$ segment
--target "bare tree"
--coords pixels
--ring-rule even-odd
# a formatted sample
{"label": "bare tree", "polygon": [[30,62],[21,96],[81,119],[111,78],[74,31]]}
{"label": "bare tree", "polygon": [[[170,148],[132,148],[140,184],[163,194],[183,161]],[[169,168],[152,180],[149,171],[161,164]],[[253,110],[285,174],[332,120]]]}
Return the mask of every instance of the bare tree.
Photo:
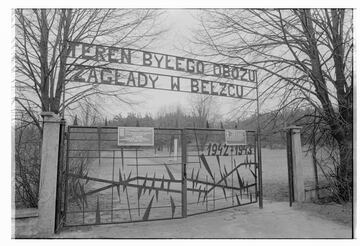
{"label": "bare tree", "polygon": [[211,121],[213,123],[216,110],[216,100],[213,96],[199,95],[193,96],[195,95],[191,95],[190,99],[191,109],[191,114],[194,120],[194,126],[197,127],[202,128],[206,128],[207,122]]}
{"label": "bare tree", "polygon": [[[107,101],[112,100],[123,103],[130,103],[128,90],[120,87],[112,88],[95,85],[70,83],[69,78],[72,72],[74,61],[67,58],[70,49],[69,41],[76,42],[96,43],[134,48],[142,48],[152,43],[162,31],[154,27],[159,19],[161,13],[156,10],[124,9],[15,9],[15,126],[15,196],[16,204],[33,207],[37,205],[37,195],[39,179],[41,140],[42,128],[40,112],[45,111],[50,111],[58,114],[65,109],[70,117],[79,113],[81,123],[88,125],[94,124],[100,120],[102,108],[98,98],[107,95]],[[79,172],[86,171],[87,156],[81,151],[80,156],[86,157],[81,160]]]}
{"label": "bare tree", "polygon": [[74,120],[71,122],[75,122],[75,118],[77,123],[77,124],[83,126],[95,126],[105,122],[104,121],[104,120],[101,113],[98,109],[97,106],[90,102],[88,102],[80,106],[81,110],[76,110],[78,111],[74,114],[70,111],[71,118]]}
{"label": "bare tree", "polygon": [[[191,106],[191,114],[193,121],[193,127],[198,128],[210,128],[209,121],[213,122],[215,121],[213,116],[215,116],[216,106],[215,97],[211,96],[203,95],[190,95],[192,96],[190,100]],[[204,151],[205,146],[208,141],[210,133],[207,131],[198,131],[194,130],[195,141],[198,151]]]}
{"label": "bare tree", "polygon": [[209,10],[201,17],[202,33],[197,33],[195,42],[199,44],[207,50],[207,55],[219,57],[227,62],[247,66],[251,66],[259,70],[258,77],[261,94],[261,101],[271,105],[275,102],[279,103],[276,110],[287,108],[310,106],[317,112],[316,118],[326,125],[326,129],[338,145],[340,160],[337,170],[336,176],[338,187],[338,193],[343,200],[347,201],[351,200],[353,183],[353,168],[352,164],[353,148],[353,26],[352,9],[318,9],[268,10],[243,9],[241,10]]}
{"label": "bare tree", "polygon": [[41,142],[41,137],[36,127],[31,119],[29,119],[29,115],[24,111],[17,111],[17,119],[15,126],[14,146],[15,162],[15,172],[14,176],[15,194],[14,192],[15,200],[15,207],[37,207],[37,201],[39,185],[40,160]]}
{"label": "bare tree", "polygon": [[[27,112],[41,131],[41,126],[34,112],[47,111],[58,113],[65,107],[81,102],[85,97],[88,101],[92,95],[107,95],[121,102],[128,102],[124,98],[125,88],[115,89],[105,89],[92,85],[84,85],[68,86],[68,76],[71,72],[67,56],[69,49],[68,41],[94,43],[98,42],[103,44],[133,47],[145,46],[151,43],[161,32],[154,27],[160,13],[156,10],[127,9],[121,10],[108,9],[15,9],[16,53],[16,105]],[[67,96],[64,104],[61,103],[65,86]],[[30,106],[38,110],[28,110]]]}

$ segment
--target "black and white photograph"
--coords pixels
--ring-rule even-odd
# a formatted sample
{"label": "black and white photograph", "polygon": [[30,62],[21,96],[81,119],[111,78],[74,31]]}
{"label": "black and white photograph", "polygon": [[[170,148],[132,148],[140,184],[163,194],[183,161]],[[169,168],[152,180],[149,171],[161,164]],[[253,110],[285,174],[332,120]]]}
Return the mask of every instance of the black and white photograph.
{"label": "black and white photograph", "polygon": [[301,2],[282,7],[267,4],[254,6],[229,5],[225,3],[214,6],[181,4],[175,6],[142,4],[124,7],[114,4],[76,6],[27,4],[10,7],[8,12],[11,61],[7,61],[11,76],[3,81],[11,90],[7,121],[11,122],[6,131],[9,135],[7,170],[5,174],[11,182],[6,184],[9,218],[7,238],[16,239],[356,239],[356,115],[353,105],[357,101],[354,93],[356,56],[357,9],[348,4],[303,6]]}

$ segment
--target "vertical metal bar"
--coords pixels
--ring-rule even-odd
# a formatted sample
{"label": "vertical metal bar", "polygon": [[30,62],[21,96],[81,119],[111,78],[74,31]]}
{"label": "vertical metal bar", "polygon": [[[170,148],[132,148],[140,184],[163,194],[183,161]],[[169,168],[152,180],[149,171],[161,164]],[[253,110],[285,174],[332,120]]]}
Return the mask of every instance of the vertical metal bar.
{"label": "vertical metal bar", "polygon": [[286,132],[287,142],[287,158],[288,176],[288,180],[289,198],[289,205],[291,208],[292,204],[292,189],[291,166],[292,159],[291,156],[291,146],[290,148],[291,142],[291,138],[290,134],[291,130],[290,129]]}
{"label": "vertical metal bar", "polygon": [[[213,190],[213,206],[215,210],[215,194],[216,186]],[[215,175],[215,171],[213,175],[214,177],[214,185],[216,182]]]}
{"label": "vertical metal bar", "polygon": [[64,179],[65,184],[64,201],[64,223],[66,223],[67,211],[67,203],[68,187],[68,183],[69,165],[69,155],[70,137],[71,128],[72,127],[68,126],[68,130],[66,136],[66,142],[67,146],[66,153],[66,160],[65,177],[65,181]]}
{"label": "vertical metal bar", "polygon": [[319,187],[318,172],[317,167],[316,150],[316,109],[315,111],[315,115],[313,124],[312,139],[312,157],[314,172],[315,186],[315,190],[316,198],[319,199]]}
{"label": "vertical metal bar", "polygon": [[289,204],[290,208],[292,206],[293,198],[292,186],[293,182],[292,177],[292,155],[291,150],[292,152],[291,143],[291,129],[290,129],[286,132],[287,142],[287,159],[288,175],[288,179],[289,197]]}
{"label": "vertical metal bar", "polygon": [[[231,190],[232,198],[232,205],[234,205],[234,191],[233,187],[234,189],[234,185],[233,174],[235,172],[232,172],[231,174],[232,186],[231,184],[232,188]],[[231,169],[233,170],[235,169],[233,161],[233,154],[231,151]]]}
{"label": "vertical metal bar", "polygon": [[82,223],[85,224],[85,198],[83,198],[82,201]]}
{"label": "vertical metal bar", "polygon": [[257,104],[257,136],[258,142],[257,140],[258,148],[258,164],[257,162],[259,174],[258,176],[259,188],[259,207],[262,208],[263,208],[263,196],[262,177],[262,168],[261,149],[261,138],[260,121],[259,116],[260,118],[260,113],[259,94],[259,83],[256,74],[256,84]]}
{"label": "vertical metal bar", "polygon": [[121,150],[121,156],[122,166],[123,171],[124,169],[124,152],[122,147]]}
{"label": "vertical metal bar", "polygon": [[181,195],[182,207],[182,217],[187,217],[187,176],[186,172],[187,154],[187,146],[186,131],[187,130],[183,129],[181,131],[181,154],[182,158],[181,173],[181,182],[182,186],[181,191],[182,191]]}
{"label": "vertical metal bar", "polygon": [[208,211],[208,192],[207,194],[208,186],[208,175],[206,175],[206,184],[205,188],[206,192],[205,191],[206,199],[206,211]]}
{"label": "vertical metal bar", "polygon": [[[62,91],[63,89],[62,94],[62,111],[61,113],[62,119],[66,119],[64,118],[65,112],[65,96],[66,90],[65,81],[67,80],[64,80],[62,84]],[[65,44],[65,48],[67,45],[67,40],[64,40]]]}
{"label": "vertical metal bar", "polygon": [[101,149],[100,151],[101,145],[101,128],[99,127],[97,128],[98,132],[98,158],[99,156],[98,161],[99,167],[101,163]]}
{"label": "vertical metal bar", "polygon": [[[138,176],[139,178],[138,162],[138,149],[137,146],[135,150],[136,160],[136,177],[137,185],[139,185],[139,181]],[[138,212],[138,216],[140,216],[140,198],[138,194],[137,199],[137,204]]]}
{"label": "vertical metal bar", "polygon": [[291,176],[291,195],[292,193],[291,198],[293,203],[295,201],[294,182],[294,171],[293,166],[294,168],[293,157],[293,151],[292,138],[292,134],[293,134],[291,130],[289,136],[290,144],[290,148],[291,160],[290,165],[291,163],[290,168],[291,172],[289,173],[291,173],[290,178]]}
{"label": "vertical metal bar", "polygon": [[58,157],[57,178],[56,201],[55,212],[56,210],[55,217],[55,233],[56,231],[57,233],[61,226],[62,209],[63,191],[63,162],[64,146],[65,122],[63,118],[60,123],[59,136],[59,142]]}
{"label": "vertical metal bar", "polygon": [[[254,162],[258,161],[257,160],[257,152],[256,148],[257,144],[257,140],[255,136],[255,133],[254,135]],[[258,182],[257,180],[258,174],[258,167],[256,164],[254,168],[255,173],[256,177],[255,175],[255,184],[259,183]],[[256,184],[255,186],[255,193],[256,201],[258,201],[259,194],[258,193],[258,188]]]}
{"label": "vertical metal bar", "polygon": [[[113,188],[114,190],[114,186],[112,186],[111,204],[111,222],[113,222],[113,198],[114,194],[112,193],[114,193]],[[114,184],[114,174],[115,158],[115,150],[113,150],[113,156],[112,171],[112,181]]]}

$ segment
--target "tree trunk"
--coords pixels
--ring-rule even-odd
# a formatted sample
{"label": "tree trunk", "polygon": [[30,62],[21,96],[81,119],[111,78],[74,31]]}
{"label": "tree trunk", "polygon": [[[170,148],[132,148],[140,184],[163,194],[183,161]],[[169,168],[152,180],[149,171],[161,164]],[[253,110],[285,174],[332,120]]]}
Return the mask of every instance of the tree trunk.
{"label": "tree trunk", "polygon": [[348,135],[345,139],[340,142],[339,145],[340,164],[337,170],[337,174],[338,190],[338,194],[341,199],[346,202],[352,200],[353,188],[353,146],[352,139],[351,135]]}

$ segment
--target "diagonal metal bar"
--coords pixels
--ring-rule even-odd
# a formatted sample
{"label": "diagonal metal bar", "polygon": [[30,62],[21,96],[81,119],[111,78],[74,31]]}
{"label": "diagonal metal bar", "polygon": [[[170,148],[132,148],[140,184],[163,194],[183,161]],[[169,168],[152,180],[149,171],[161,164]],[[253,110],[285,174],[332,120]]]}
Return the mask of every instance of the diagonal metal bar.
{"label": "diagonal metal bar", "polygon": [[[188,191],[198,192],[205,193],[203,192],[208,193],[210,192],[207,192],[202,189],[196,189],[188,188]],[[253,183],[243,187],[244,189],[249,188],[257,185],[255,184],[257,183]],[[217,186],[223,189],[228,188],[228,189],[232,189],[231,187],[227,187]],[[239,190],[241,193],[242,189],[234,187],[233,189]],[[214,185],[213,183],[212,185]],[[206,193],[205,195],[207,195]]]}
{"label": "diagonal metal bar", "polygon": [[187,179],[187,181],[197,182],[198,183],[202,184],[209,185],[222,188],[232,189],[236,190],[240,190],[240,188],[239,187],[235,187],[221,184],[216,184],[218,183],[215,184],[211,182],[208,182],[200,180]]}
{"label": "diagonal metal bar", "polygon": [[240,167],[240,165],[237,166],[232,170],[221,178],[217,183],[213,184],[212,183],[212,187],[207,191],[207,193],[211,191],[217,186],[214,185],[219,185],[220,183],[228,177]]}
{"label": "diagonal metal bar", "polygon": [[[70,174],[68,175],[70,176],[82,179],[88,179],[94,181],[102,182],[112,184],[110,188],[113,186],[122,185],[129,186],[127,187],[143,188],[156,190],[170,192],[177,193],[181,193],[181,190],[177,190],[164,188],[160,188],[156,187],[152,188],[151,186],[146,186],[128,183],[130,182],[129,180],[121,182],[108,180],[104,179],[95,178],[91,177],[85,177],[80,175]],[[136,178],[132,178],[131,180],[132,181],[136,180]]]}
{"label": "diagonal metal bar", "polygon": [[176,180],[169,179],[163,178],[165,179],[159,178],[145,177],[139,176],[138,177],[134,177],[141,180],[147,179],[145,180],[152,181],[160,181],[160,183],[163,179],[166,182],[168,182],[181,183],[181,180],[174,179]]}
{"label": "diagonal metal bar", "polygon": [[99,192],[106,190],[113,187],[114,186],[118,186],[113,184],[112,184],[110,185],[109,185],[93,190],[85,193],[86,196],[88,196],[96,193]]}

